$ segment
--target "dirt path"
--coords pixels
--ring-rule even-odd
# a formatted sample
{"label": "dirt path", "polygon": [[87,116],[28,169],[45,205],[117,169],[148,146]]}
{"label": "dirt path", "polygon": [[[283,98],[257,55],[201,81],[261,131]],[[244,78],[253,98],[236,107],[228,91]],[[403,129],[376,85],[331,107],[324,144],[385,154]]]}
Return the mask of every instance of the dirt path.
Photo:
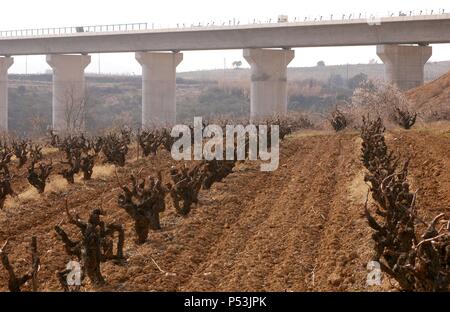
{"label": "dirt path", "polygon": [[410,176],[414,190],[418,190],[418,212],[427,222],[436,215],[443,212],[450,213],[450,131],[447,129],[431,130],[423,129],[415,132],[400,131],[394,132],[391,138],[388,142],[396,151],[400,155],[404,158],[410,158]]}
{"label": "dirt path", "polygon": [[[210,249],[208,259],[202,263],[188,284],[183,286],[180,290],[190,290],[200,286],[202,290],[253,290],[284,291],[313,289],[323,282],[312,276],[313,271],[319,272],[317,258],[323,243],[323,234],[329,223],[329,215],[339,190],[338,181],[345,184],[346,153],[343,149],[354,150],[353,135],[333,136],[329,135],[319,136],[292,138],[290,154],[284,154],[281,168],[274,173],[259,190],[255,190],[256,196],[246,203],[237,220],[220,238],[218,242]],[[336,223],[331,226],[338,228],[342,225]],[[277,187],[264,188],[275,184]],[[325,256],[334,258],[333,254]]]}

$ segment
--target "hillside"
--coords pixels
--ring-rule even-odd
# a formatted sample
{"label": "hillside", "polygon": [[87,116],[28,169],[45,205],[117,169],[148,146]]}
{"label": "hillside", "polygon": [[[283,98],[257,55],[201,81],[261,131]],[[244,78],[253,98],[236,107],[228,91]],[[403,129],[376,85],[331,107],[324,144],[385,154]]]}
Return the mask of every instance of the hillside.
{"label": "hillside", "polygon": [[426,110],[435,109],[450,108],[450,72],[448,72],[440,77],[419,87],[409,91],[406,94],[408,98],[412,101],[419,110]]}
{"label": "hillside", "polygon": [[[143,245],[135,245],[132,219],[116,204],[119,188],[111,166],[95,167],[93,181],[83,182],[78,178],[74,186],[68,186],[62,178],[53,177],[47,191],[42,195],[35,194],[24,178],[12,183],[19,196],[8,200],[4,209],[0,211],[0,245],[7,239],[12,247],[10,256],[16,269],[24,271],[29,258],[27,249],[31,235],[37,235],[42,266],[39,276],[43,290],[60,290],[55,272],[64,268],[70,259],[65,253],[62,245],[55,235],[53,228],[59,224],[72,236],[77,232],[68,224],[64,212],[64,197],[68,198],[71,210],[86,218],[93,208],[101,206],[107,213],[105,220],[124,224],[126,231],[125,254],[128,262],[120,266],[107,263],[101,268],[107,283],[101,290],[134,291],[233,291],[329,291],[338,290],[343,291],[394,290],[385,277],[380,288],[369,288],[365,286],[367,264],[371,257],[372,248],[371,231],[362,212],[367,189],[363,179],[364,172],[360,159],[360,141],[358,133],[350,132],[338,134],[322,131],[303,131],[289,136],[281,145],[279,169],[271,173],[260,173],[258,163],[242,163],[221,183],[214,184],[210,191],[202,190],[199,203],[187,217],[179,217],[168,200],[166,210],[162,215],[162,231],[151,231],[149,241]],[[450,213],[450,126],[446,128],[388,132],[387,139],[389,145],[397,154],[411,158],[409,175],[414,189],[419,189],[418,213],[425,221],[438,212]],[[163,171],[163,180],[168,181],[167,173],[174,161],[163,151],[158,156],[137,160],[133,150],[124,169],[118,169],[119,176],[124,181],[131,170],[142,170],[142,175],[155,174],[157,168]],[[6,290],[7,273],[0,269],[0,290]],[[47,150],[48,155],[57,159],[58,151]],[[85,290],[93,290],[89,283]],[[17,175],[24,174],[24,167]]]}

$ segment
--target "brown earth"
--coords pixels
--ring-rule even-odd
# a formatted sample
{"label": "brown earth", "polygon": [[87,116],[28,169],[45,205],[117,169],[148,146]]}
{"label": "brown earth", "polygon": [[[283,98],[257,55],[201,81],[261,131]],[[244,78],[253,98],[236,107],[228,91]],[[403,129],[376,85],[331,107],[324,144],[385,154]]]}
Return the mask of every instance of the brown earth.
{"label": "brown earth", "polygon": [[[396,290],[385,276],[381,287],[369,288],[365,286],[366,266],[371,256],[371,232],[362,213],[367,187],[363,181],[364,170],[359,159],[360,140],[357,132],[337,133],[307,131],[289,136],[281,145],[279,169],[271,173],[259,172],[259,163],[242,163],[221,183],[215,184],[210,191],[202,191],[200,201],[187,218],[177,216],[168,200],[168,206],[162,217],[162,230],[151,233],[148,243],[139,246],[134,243],[133,222],[116,203],[119,188],[111,167],[99,167],[95,179],[86,183],[81,180],[71,187],[60,180],[53,180],[49,191],[42,195],[33,194],[23,177],[13,184],[21,196],[8,200],[6,207],[0,213],[0,244],[9,239],[10,257],[18,272],[27,270],[30,256],[27,248],[32,235],[37,235],[42,265],[40,273],[41,290],[60,291],[55,272],[64,268],[69,259],[55,235],[53,228],[58,223],[73,236],[77,231],[67,223],[63,212],[64,196],[68,197],[71,209],[85,218],[91,209],[102,205],[107,212],[106,220],[125,224],[127,239],[125,249],[127,263],[121,266],[106,262],[101,268],[108,285],[96,290],[87,283],[83,290],[146,291],[346,291]],[[414,188],[419,190],[418,212],[426,221],[439,212],[450,212],[450,126],[446,128],[391,132],[387,134],[388,144],[403,157],[411,157],[410,177]],[[129,161],[125,169],[117,169],[124,182],[127,171],[144,167],[143,174],[155,173],[158,167],[166,173],[174,161],[162,151],[158,157]],[[0,267],[0,290],[7,290],[7,276],[4,269]]]}
{"label": "brown earth", "polygon": [[450,106],[450,72],[449,72],[434,80],[407,92],[406,93],[407,98],[411,100],[416,109],[421,112],[428,112],[431,110],[441,110]]}

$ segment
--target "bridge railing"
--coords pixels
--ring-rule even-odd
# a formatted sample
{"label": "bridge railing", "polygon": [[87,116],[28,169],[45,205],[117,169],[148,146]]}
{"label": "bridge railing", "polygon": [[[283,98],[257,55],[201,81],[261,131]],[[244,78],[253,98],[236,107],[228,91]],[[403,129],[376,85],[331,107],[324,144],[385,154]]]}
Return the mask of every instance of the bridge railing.
{"label": "bridge railing", "polygon": [[46,36],[56,36],[79,33],[87,33],[91,32],[95,33],[108,32],[122,32],[131,31],[148,30],[148,23],[132,23],[130,24],[113,24],[105,25],[83,26],[68,27],[48,28],[25,29],[17,30],[10,30],[0,31],[0,37],[23,37]]}
{"label": "bridge railing", "polygon": [[[235,18],[219,22],[179,23],[169,26],[162,27],[158,25],[145,23],[117,24],[86,26],[32,29],[10,30],[0,31],[0,38],[10,38],[50,36],[58,36],[71,35],[79,33],[100,33],[111,32],[144,31],[153,30],[158,31],[165,30],[176,31],[176,30],[216,27],[232,27],[249,25],[264,24],[295,23],[303,23],[308,24],[318,22],[331,22],[336,23],[340,22],[345,23],[349,21],[364,19],[370,21],[375,19],[399,17],[408,18],[433,18],[444,15],[450,18],[450,15],[442,9],[436,10],[425,10],[388,12],[384,14],[354,13],[321,15],[317,16],[295,17],[282,15],[277,19],[270,18],[258,19],[249,19],[247,23],[243,23],[238,19]],[[284,17],[281,21],[280,17]]]}

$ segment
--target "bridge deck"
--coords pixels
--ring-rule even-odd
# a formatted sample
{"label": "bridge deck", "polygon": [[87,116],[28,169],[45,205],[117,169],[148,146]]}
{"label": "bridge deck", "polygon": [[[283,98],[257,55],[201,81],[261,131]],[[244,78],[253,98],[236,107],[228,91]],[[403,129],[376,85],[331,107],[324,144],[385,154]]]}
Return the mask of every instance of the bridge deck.
{"label": "bridge deck", "polygon": [[369,19],[350,19],[276,23],[237,25],[227,25],[187,27],[164,29],[149,29],[147,24],[125,24],[134,26],[116,31],[112,31],[108,28],[94,28],[107,26],[93,26],[83,28],[84,32],[77,32],[76,27],[47,29],[41,33],[28,30],[8,31],[0,32],[0,55],[21,55],[69,53],[100,53],[150,51],[212,50],[225,49],[317,47],[324,46],[344,46],[390,44],[407,44],[450,43],[450,14],[388,17]]}

